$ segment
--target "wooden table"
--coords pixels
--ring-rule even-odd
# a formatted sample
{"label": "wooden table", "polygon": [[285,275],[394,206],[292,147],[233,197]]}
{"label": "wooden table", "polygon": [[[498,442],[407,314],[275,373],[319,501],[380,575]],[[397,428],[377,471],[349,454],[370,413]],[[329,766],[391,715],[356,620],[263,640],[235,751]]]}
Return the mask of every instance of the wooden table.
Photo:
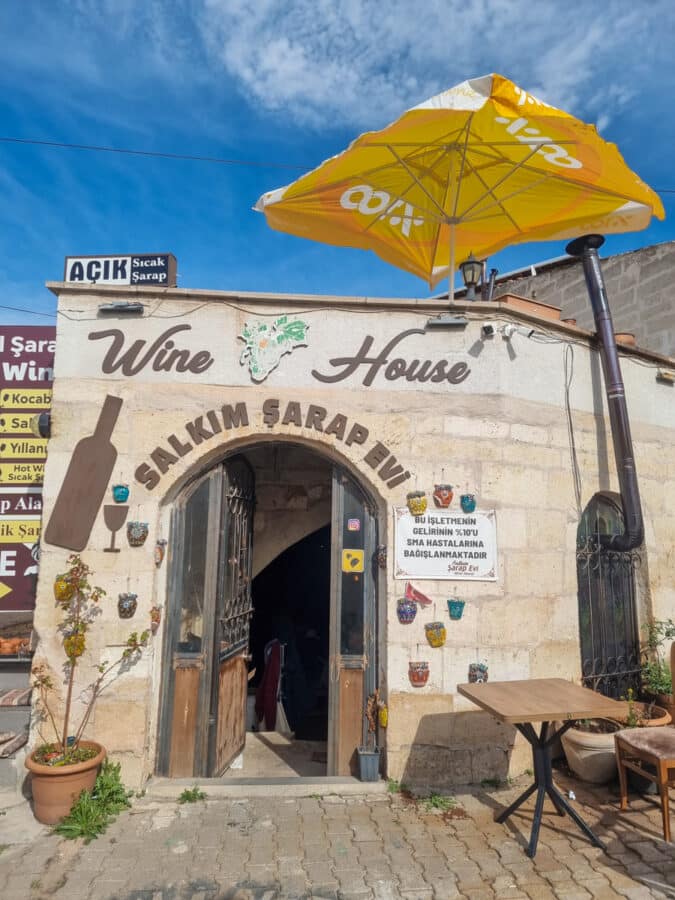
{"label": "wooden table", "polygon": [[[536,791],[537,795],[530,841],[526,853],[533,858],[536,852],[544,800],[547,793],[560,816],[567,813],[596,846],[606,849],[601,841],[553,783],[551,763],[552,744],[577,720],[597,717],[623,719],[628,713],[628,704],[614,700],[562,679],[552,678],[504,682],[461,684],[456,687],[459,693],[503,722],[513,724],[531,745],[533,756],[534,782],[524,793],[499,815],[496,821],[502,823]],[[563,725],[554,732],[553,723],[561,720]],[[542,722],[538,735],[532,723]]]}

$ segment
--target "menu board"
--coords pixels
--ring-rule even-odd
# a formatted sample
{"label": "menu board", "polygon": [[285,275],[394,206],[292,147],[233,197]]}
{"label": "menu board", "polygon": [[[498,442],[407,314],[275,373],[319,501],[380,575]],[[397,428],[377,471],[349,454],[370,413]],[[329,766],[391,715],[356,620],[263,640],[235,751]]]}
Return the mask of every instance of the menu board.
{"label": "menu board", "polygon": [[38,417],[50,408],[56,331],[55,327],[17,325],[0,327],[0,610],[29,610],[34,607],[42,504],[41,498],[44,468],[47,451],[47,439],[39,436]]}

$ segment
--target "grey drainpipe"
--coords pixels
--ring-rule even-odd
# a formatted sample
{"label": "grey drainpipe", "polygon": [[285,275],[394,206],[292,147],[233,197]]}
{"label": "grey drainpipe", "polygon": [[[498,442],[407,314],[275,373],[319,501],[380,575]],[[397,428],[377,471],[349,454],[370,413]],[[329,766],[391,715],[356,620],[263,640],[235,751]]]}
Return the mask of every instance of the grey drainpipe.
{"label": "grey drainpipe", "polygon": [[643,541],[643,519],[624,388],[616,345],[616,341],[597,249],[604,243],[604,236],[591,234],[576,239],[566,246],[568,254],[582,258],[582,263],[600,345],[600,350],[615,457],[623,511],[625,532],[618,535],[600,535],[601,546],[618,552],[636,549]]}

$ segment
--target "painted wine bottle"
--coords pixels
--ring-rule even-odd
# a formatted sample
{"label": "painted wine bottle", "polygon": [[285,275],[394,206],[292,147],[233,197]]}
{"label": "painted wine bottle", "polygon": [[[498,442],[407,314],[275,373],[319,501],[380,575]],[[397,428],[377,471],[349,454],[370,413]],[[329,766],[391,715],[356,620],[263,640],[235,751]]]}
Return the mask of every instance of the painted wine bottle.
{"label": "painted wine bottle", "polygon": [[122,398],[107,395],[93,433],[79,441],[74,450],[44,535],[45,542],[79,552],[85,548],[102,501],[117,457],[117,451],[110,439],[123,403]]}

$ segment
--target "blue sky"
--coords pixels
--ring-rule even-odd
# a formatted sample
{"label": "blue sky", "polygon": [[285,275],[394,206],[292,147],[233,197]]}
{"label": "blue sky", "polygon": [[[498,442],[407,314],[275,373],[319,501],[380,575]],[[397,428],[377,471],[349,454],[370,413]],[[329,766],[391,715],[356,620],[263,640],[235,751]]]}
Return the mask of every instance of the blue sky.
{"label": "blue sky", "polygon": [[[51,313],[56,303],[43,282],[61,279],[65,255],[171,251],[179,258],[180,286],[229,290],[428,297],[425,283],[380,261],[374,254],[331,247],[273,232],[251,207],[262,192],[280,187],[344,148],[359,132],[385,126],[405,109],[458,82],[495,70],[543,99],[597,125],[606,139],[617,142],[628,164],[653,188],[674,190],[675,7],[671,1],[502,0],[232,0],[7,0],[0,5],[0,137],[101,145],[150,151],[250,160],[259,166],[235,166],[0,143],[0,304]],[[642,233],[609,237],[607,254],[675,238],[675,193],[662,195],[668,217]],[[564,242],[511,247],[489,261],[503,272],[564,253]],[[50,319],[0,310],[0,321],[48,324]]]}

